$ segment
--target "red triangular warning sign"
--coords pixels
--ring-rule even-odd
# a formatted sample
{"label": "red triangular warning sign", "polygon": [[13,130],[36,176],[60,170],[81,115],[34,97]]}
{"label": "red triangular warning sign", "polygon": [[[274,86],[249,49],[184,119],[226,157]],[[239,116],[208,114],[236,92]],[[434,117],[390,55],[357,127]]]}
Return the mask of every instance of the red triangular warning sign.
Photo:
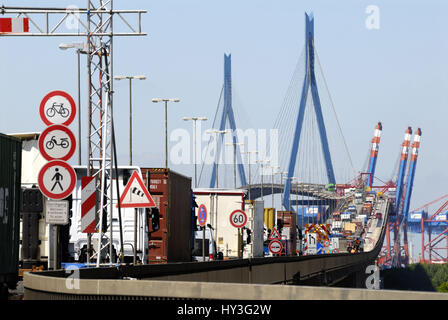
{"label": "red triangular warning sign", "polygon": [[274,228],[271,233],[268,239],[268,240],[281,239],[280,235],[276,228]]}
{"label": "red triangular warning sign", "polygon": [[120,204],[122,208],[137,208],[156,207],[155,203],[144,184],[142,179],[136,170],[134,171],[125,188],[120,198]]}

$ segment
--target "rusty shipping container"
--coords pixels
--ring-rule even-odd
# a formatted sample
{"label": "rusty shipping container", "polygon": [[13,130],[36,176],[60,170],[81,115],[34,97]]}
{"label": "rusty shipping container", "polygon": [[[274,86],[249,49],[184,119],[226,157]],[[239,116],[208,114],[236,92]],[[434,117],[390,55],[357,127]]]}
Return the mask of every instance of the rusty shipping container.
{"label": "rusty shipping container", "polygon": [[19,247],[20,200],[21,186],[21,141],[15,138],[0,134],[0,232],[0,299],[7,297],[8,292],[7,288],[15,288],[18,279]]}
{"label": "rusty shipping container", "polygon": [[192,201],[191,178],[179,174],[169,169],[151,168],[141,168],[145,184],[148,186],[147,178],[149,177],[149,191],[160,213],[160,228],[157,232],[152,232],[152,220],[148,216],[148,229],[150,232],[148,248],[148,263],[152,264],[159,263],[184,262],[191,261],[191,248],[192,228],[194,216],[191,206]]}

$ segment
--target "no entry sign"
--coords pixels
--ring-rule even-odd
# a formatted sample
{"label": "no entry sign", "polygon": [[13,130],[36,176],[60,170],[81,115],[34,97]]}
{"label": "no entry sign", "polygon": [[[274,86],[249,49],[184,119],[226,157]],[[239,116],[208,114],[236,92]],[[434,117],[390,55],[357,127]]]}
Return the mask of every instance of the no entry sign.
{"label": "no entry sign", "polygon": [[205,205],[201,204],[198,209],[198,222],[200,226],[205,226],[207,221],[207,211]]}
{"label": "no entry sign", "polygon": [[39,150],[43,157],[47,160],[62,160],[66,161],[72,157],[75,151],[76,147],[76,140],[74,135],[71,130],[67,127],[63,125],[53,125],[46,128],[42,133],[39,138]]}
{"label": "no entry sign", "polygon": [[75,117],[76,113],[76,105],[73,99],[70,95],[63,91],[52,91],[45,96],[41,102],[39,110],[40,116],[43,122],[47,125],[57,124],[70,125],[73,121]]}
{"label": "no entry sign", "polygon": [[43,166],[39,173],[38,178],[38,184],[39,188],[44,195],[51,199],[56,200],[64,199],[72,193],[76,184],[76,174],[73,168],[69,164],[64,161],[59,160],[55,160],[47,163]]}
{"label": "no entry sign", "polygon": [[232,212],[230,216],[230,223],[236,228],[241,228],[245,226],[247,222],[247,216],[244,211],[240,210],[236,210]]}

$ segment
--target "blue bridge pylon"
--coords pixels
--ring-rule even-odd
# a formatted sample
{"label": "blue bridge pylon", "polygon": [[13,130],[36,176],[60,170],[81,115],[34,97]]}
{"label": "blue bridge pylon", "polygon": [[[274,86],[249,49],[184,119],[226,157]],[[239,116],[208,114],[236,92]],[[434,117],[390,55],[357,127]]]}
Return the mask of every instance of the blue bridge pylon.
{"label": "blue bridge pylon", "polygon": [[[288,177],[293,177],[295,168],[298,150],[308,93],[310,88],[318,126],[328,179],[329,184],[335,184],[335,177],[326,132],[322,111],[321,104],[318,92],[315,73],[315,58],[314,35],[314,17],[305,13],[306,24],[305,26],[306,36],[305,34],[306,42],[305,75],[303,83],[301,98],[296,124],[288,170]],[[290,201],[291,179],[286,179],[283,200],[283,206],[289,211],[291,210],[290,205]]]}
{"label": "blue bridge pylon", "polygon": [[[234,144],[238,143],[237,139],[236,130],[236,124],[233,110],[232,105],[232,89],[231,66],[231,54],[228,55],[224,54],[224,105],[220,123],[219,130],[225,130],[227,120],[229,121],[229,125],[232,132],[233,139],[232,140]],[[238,172],[240,180],[242,186],[247,186],[244,167],[242,161],[241,152],[240,154],[239,148],[236,148],[236,155]],[[210,182],[210,188],[216,187],[216,162],[214,162],[213,169]],[[216,151],[219,156],[222,146],[222,134],[218,140],[218,147]]]}

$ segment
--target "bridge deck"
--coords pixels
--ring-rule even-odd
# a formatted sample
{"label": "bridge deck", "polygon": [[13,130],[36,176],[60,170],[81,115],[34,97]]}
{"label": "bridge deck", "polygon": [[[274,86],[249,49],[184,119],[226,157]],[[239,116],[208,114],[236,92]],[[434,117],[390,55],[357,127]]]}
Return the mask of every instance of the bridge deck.
{"label": "bridge deck", "polygon": [[[230,283],[237,284],[316,284],[332,286],[341,284],[348,280],[351,286],[358,287],[363,287],[365,283],[365,271],[367,266],[373,264],[381,249],[385,234],[385,223],[382,222],[379,234],[371,250],[365,252],[353,254],[346,253],[288,257],[276,257],[230,260],[222,261],[198,262],[164,264],[158,265],[124,266],[108,268],[79,269],[80,289],[70,289],[60,284],[65,284],[69,274],[63,270],[35,273],[28,273],[24,275],[25,298],[43,298],[60,294],[80,298],[93,295],[93,298],[105,295],[112,296],[120,296],[127,295],[123,288],[130,287],[148,286],[153,289],[141,293],[138,289],[131,289],[145,297],[162,297],[160,288],[172,288],[173,281],[196,282],[190,286],[200,288],[208,282]],[[384,220],[388,219],[387,203],[377,207],[383,211]],[[202,291],[193,291],[189,298],[202,298]],[[180,297],[172,294],[163,297]],[[228,300],[237,296],[227,296]],[[135,279],[138,281],[130,281],[125,279]],[[379,230],[376,226],[371,230]],[[142,282],[151,280],[153,282]]]}

